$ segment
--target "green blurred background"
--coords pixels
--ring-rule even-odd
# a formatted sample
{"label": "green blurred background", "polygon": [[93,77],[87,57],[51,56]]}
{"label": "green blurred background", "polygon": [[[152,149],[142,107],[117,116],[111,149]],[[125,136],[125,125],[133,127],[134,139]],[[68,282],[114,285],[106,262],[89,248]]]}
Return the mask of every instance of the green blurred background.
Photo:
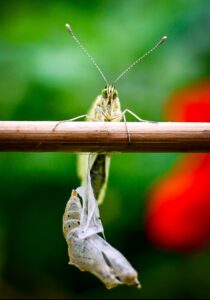
{"label": "green blurred background", "polygon": [[[177,0],[173,1],[110,0],[104,1],[64,1],[20,1],[1,2],[0,23],[0,120],[63,120],[86,113],[92,102],[104,86],[104,82],[85,56],[67,33],[64,24],[69,22],[74,31],[102,69],[111,82],[130,63],[150,48],[164,35],[168,36],[167,42],[120,81],[117,86],[123,109],[128,108],[146,120],[168,121],[164,115],[164,106],[170,95],[187,84],[209,75],[210,63],[210,1]],[[62,234],[62,215],[71,190],[80,184],[76,172],[76,155],[63,153],[0,153],[1,200],[0,205],[0,297],[27,297],[62,298],[87,297],[110,298],[116,297],[145,298],[189,298],[210,297],[210,257],[208,249],[188,256],[158,249],[146,237],[144,231],[144,211],[148,193],[152,184],[170,169],[180,154],[114,154],[112,158],[108,188],[105,201],[100,209],[107,240],[115,247],[122,252],[139,272],[143,290],[137,290],[131,287],[119,287],[108,291],[99,280],[87,272],[83,273],[68,264],[67,246]]]}

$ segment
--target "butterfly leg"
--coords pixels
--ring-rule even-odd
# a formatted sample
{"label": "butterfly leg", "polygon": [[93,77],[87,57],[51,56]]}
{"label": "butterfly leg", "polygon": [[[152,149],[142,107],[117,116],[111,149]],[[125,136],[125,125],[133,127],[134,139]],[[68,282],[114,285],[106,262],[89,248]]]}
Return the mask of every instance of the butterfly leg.
{"label": "butterfly leg", "polygon": [[158,123],[155,121],[145,120],[141,118],[133,112],[131,110],[127,109],[126,109],[122,112],[122,116],[123,115],[127,113],[131,114],[132,116],[136,118],[139,122],[145,122]]}
{"label": "butterfly leg", "polygon": [[127,109],[125,109],[122,113],[123,120],[125,124],[127,133],[128,135],[128,142],[131,143],[131,137],[130,132],[128,128],[126,119],[125,114],[128,113],[134,117],[140,122],[145,122],[158,123],[154,121],[151,121],[145,120],[141,118],[133,112],[131,110]]}
{"label": "butterfly leg", "polygon": [[55,131],[57,127],[61,124],[66,122],[70,122],[83,118],[87,118],[91,121],[95,121],[93,118],[86,114],[78,116],[77,117],[61,121],[58,122],[55,126],[52,131]]}
{"label": "butterfly leg", "polygon": [[123,112],[122,113],[123,121],[125,125],[128,137],[128,142],[130,145],[131,141],[131,137],[129,129],[127,123],[125,115],[125,111]]}

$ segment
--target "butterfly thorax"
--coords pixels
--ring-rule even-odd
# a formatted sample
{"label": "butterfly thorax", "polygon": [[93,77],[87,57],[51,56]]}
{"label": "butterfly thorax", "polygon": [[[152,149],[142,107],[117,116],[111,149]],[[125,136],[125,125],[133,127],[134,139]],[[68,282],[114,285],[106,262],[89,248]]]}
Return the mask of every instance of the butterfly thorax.
{"label": "butterfly thorax", "polygon": [[100,121],[111,122],[120,121],[122,117],[121,109],[120,105],[120,101],[118,97],[118,93],[116,89],[115,89],[113,85],[108,85],[102,90],[101,95],[98,96],[91,110],[91,117],[96,121]]}

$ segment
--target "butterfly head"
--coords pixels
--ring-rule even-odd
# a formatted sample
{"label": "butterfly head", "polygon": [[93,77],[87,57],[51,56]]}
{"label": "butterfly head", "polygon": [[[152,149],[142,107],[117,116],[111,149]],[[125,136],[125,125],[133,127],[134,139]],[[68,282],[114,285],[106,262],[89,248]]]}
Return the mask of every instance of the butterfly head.
{"label": "butterfly head", "polygon": [[118,93],[114,86],[115,85],[110,84],[108,85],[103,89],[101,93],[103,98],[106,100],[107,100],[108,104],[110,104],[118,97]]}

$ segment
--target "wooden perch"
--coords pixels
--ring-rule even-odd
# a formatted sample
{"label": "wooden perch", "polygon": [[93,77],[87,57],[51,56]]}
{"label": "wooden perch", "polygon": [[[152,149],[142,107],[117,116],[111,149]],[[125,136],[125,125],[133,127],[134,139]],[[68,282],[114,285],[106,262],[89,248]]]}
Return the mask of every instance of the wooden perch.
{"label": "wooden perch", "polygon": [[65,122],[61,123],[53,130],[58,122],[38,121],[0,121],[0,151],[43,152],[210,152],[210,123],[190,123],[162,122],[158,123],[142,122],[127,122],[131,138],[131,143],[128,142],[128,136],[124,122]]}

